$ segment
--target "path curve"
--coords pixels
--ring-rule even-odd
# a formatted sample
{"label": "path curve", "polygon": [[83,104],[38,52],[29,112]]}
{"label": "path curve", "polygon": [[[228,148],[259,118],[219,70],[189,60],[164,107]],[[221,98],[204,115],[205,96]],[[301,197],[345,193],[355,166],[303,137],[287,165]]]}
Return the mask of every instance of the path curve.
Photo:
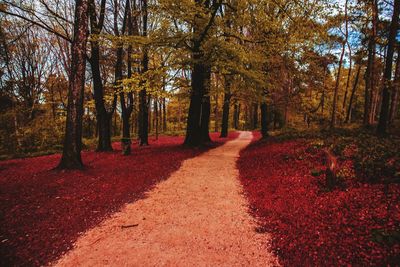
{"label": "path curve", "polygon": [[55,266],[270,266],[277,265],[276,259],[269,251],[265,241],[270,239],[266,235],[254,232],[256,224],[247,211],[248,204],[243,195],[236,167],[236,163],[240,150],[248,145],[252,138],[252,132],[241,132],[238,138],[197,157],[184,161],[181,168],[147,194],[147,198],[128,204],[120,211],[96,227],[82,235],[77,241],[74,248],[65,255],[57,262]]}

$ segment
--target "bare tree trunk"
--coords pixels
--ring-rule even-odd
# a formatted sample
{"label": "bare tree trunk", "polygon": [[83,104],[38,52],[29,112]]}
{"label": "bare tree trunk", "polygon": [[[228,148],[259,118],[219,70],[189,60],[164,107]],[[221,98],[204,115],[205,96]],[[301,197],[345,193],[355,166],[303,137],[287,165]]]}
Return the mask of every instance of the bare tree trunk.
{"label": "bare tree trunk", "polygon": [[79,169],[83,168],[83,163],[81,158],[82,140],[82,125],[83,105],[86,63],[86,46],[88,35],[88,1],[80,0],[76,0],[75,10],[74,31],[74,35],[71,48],[72,54],[71,67],[71,71],[69,83],[68,97],[67,114],[63,152],[61,160],[57,168],[62,169]]}

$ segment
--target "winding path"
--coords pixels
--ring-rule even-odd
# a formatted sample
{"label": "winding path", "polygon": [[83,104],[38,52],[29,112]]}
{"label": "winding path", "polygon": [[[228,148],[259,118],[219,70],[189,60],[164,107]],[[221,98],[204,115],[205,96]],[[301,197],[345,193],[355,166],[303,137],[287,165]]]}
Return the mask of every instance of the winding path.
{"label": "winding path", "polygon": [[236,167],[236,161],[240,151],[250,143],[253,135],[249,132],[242,132],[238,138],[199,156],[185,161],[179,170],[172,174],[170,178],[159,184],[152,191],[147,194],[147,198],[126,205],[122,210],[96,227],[82,235],[76,243],[74,249],[70,251],[57,262],[55,266],[272,266],[277,265],[276,259],[269,251],[266,242],[268,235],[254,232],[255,224],[252,218],[247,212],[247,203],[241,192],[241,188]]}

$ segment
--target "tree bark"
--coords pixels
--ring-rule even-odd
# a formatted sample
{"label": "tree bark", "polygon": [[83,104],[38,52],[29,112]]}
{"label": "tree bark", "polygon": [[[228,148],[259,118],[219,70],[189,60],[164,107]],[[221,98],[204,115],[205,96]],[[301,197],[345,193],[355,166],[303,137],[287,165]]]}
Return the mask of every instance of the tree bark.
{"label": "tree bark", "polygon": [[189,108],[189,112],[187,122],[187,127],[186,136],[184,144],[190,146],[199,146],[201,143],[201,112],[202,100],[204,92],[204,84],[206,72],[206,68],[205,63],[201,62],[202,58],[202,51],[201,51],[198,43],[194,49],[192,53],[192,57],[194,61],[192,72],[192,78],[191,85],[192,89]]}
{"label": "tree bark", "polygon": [[[97,151],[112,151],[111,140],[111,123],[112,115],[114,112],[117,100],[116,94],[115,96],[110,110],[107,111],[104,100],[104,89],[100,67],[100,49],[99,42],[93,38],[90,42],[91,46],[91,56],[89,61],[91,66],[93,81],[94,101],[95,99],[96,114],[98,133],[98,140]],[[104,22],[105,0],[102,0],[100,10],[100,15],[98,20],[97,18],[96,9],[94,0],[90,0],[89,10],[91,34],[97,35],[101,33]]]}
{"label": "tree bark", "polygon": [[61,160],[57,168],[60,169],[79,169],[83,168],[83,163],[81,158],[82,140],[82,128],[83,102],[85,78],[86,62],[86,47],[88,35],[88,1],[82,0],[76,0],[74,26],[74,35],[71,47],[72,54],[71,65],[71,71],[70,75],[68,95],[67,116],[65,132],[63,152]]}
{"label": "tree bark", "polygon": [[351,94],[349,101],[348,109],[347,112],[345,122],[348,123],[350,122],[350,116],[352,108],[352,106],[354,99],[355,93],[358,85],[359,77],[361,70],[361,65],[362,67],[361,63],[358,67],[354,83]]}
{"label": "tree bark", "polygon": [[393,95],[391,101],[389,116],[389,123],[391,124],[394,122],[398,108],[399,103],[400,85],[400,45],[398,45],[397,56],[396,68],[395,72],[394,83],[392,89],[392,93]]}
{"label": "tree bark", "polygon": [[201,129],[201,142],[204,143],[211,142],[211,139],[209,135],[209,126],[211,110],[211,105],[210,101],[211,101],[210,95],[211,77],[211,67],[207,66],[205,75],[204,86],[204,91],[201,108],[201,121],[200,125]]}
{"label": "tree bark", "polygon": [[376,0],[372,0],[371,6],[373,15],[372,18],[372,27],[371,34],[369,38],[368,49],[368,55],[367,66],[365,74],[365,86],[364,107],[364,111],[363,122],[364,126],[370,126],[372,123],[371,114],[373,114],[372,109],[373,96],[374,88],[374,78],[375,74],[374,67],[375,60],[376,38],[377,29],[378,17],[377,5]]}
{"label": "tree bark", "polygon": [[223,110],[221,128],[221,132],[220,137],[222,138],[226,138],[228,135],[229,121],[229,117],[230,101],[232,94],[231,96],[230,89],[231,83],[230,78],[232,77],[225,76],[225,86],[226,86],[224,95]]}
{"label": "tree bark", "polygon": [[[344,111],[346,107],[346,104],[348,95],[348,91],[350,84],[352,72],[352,66],[351,51],[349,43],[347,42],[349,49],[349,67],[347,80],[346,85],[345,92],[343,100],[342,110]],[[347,29],[346,30],[347,32]]]}
{"label": "tree bark", "polygon": [[215,75],[216,83],[216,92],[214,97],[215,97],[214,117],[214,132],[218,132],[219,128],[218,126],[219,124],[219,90],[218,79],[217,75]]}
{"label": "tree bark", "polygon": [[394,6],[393,15],[390,27],[387,49],[386,61],[384,73],[384,81],[382,95],[382,99],[380,115],[377,129],[377,133],[381,135],[387,134],[387,128],[389,115],[391,86],[392,86],[392,70],[394,50],[396,39],[400,9],[400,0],[394,0]]}
{"label": "tree bark", "polygon": [[[205,82],[207,82],[209,74],[209,67],[204,56],[204,52],[201,47],[203,42],[212,26],[217,12],[222,4],[222,1],[210,1],[195,0],[196,4],[200,5],[209,10],[211,15],[207,25],[203,28],[201,25],[203,15],[198,13],[194,15],[193,36],[193,46],[191,49],[192,68],[191,91],[189,110],[187,121],[186,135],[184,145],[191,146],[201,146],[205,140],[204,130],[207,118],[201,118],[210,112],[207,102],[204,102],[205,106],[203,114],[202,113],[203,97],[205,93]],[[202,130],[202,120],[203,122],[203,133]]]}
{"label": "tree bark", "polygon": [[162,99],[162,105],[163,121],[163,132],[166,132],[168,127],[167,126],[167,117],[166,104],[166,100],[164,96]]}
{"label": "tree bark", "polygon": [[258,125],[258,103],[254,103],[253,106],[253,129],[257,129]]}
{"label": "tree bark", "polygon": [[[147,91],[145,88],[140,91],[139,96],[139,135],[139,146],[148,145],[148,139],[149,115],[148,111],[149,109],[148,102]],[[142,0],[142,10],[143,14],[142,18],[143,28],[143,36],[147,38],[147,25],[148,21],[147,6],[147,0]],[[148,56],[148,49],[145,44],[143,48],[142,71],[143,74],[147,72],[148,70],[149,59]]]}
{"label": "tree bark", "polygon": [[[122,69],[123,63],[123,44],[118,44],[116,51],[116,59],[117,57],[115,68],[115,85],[119,87],[120,93],[119,92],[121,110],[122,124],[122,131],[121,146],[123,155],[129,155],[131,152],[130,119],[133,109],[134,101],[133,96],[133,92],[131,91],[128,92],[125,99],[125,94],[122,87],[121,81],[123,77],[123,73]],[[126,0],[122,28],[120,34],[116,20],[118,15],[116,7],[115,10],[115,23],[114,27],[116,36],[124,35],[127,27],[129,36],[133,36],[134,31],[133,26],[131,5],[130,0]],[[132,75],[132,64],[131,60],[132,46],[129,44],[127,52],[127,76],[129,79]]]}
{"label": "tree bark", "polygon": [[[342,45],[342,49],[340,58],[339,63],[334,92],[333,104],[332,109],[332,113],[330,123],[330,128],[332,129],[335,127],[336,123],[336,116],[337,106],[338,92],[340,80],[340,78],[342,66],[346,43],[348,38],[348,34],[346,31],[345,41]],[[347,8],[348,0],[346,0],[345,3],[345,20],[347,26]]]}
{"label": "tree bark", "polygon": [[268,131],[268,127],[267,108],[267,104],[265,100],[264,102],[262,102],[260,107],[261,113],[261,131],[262,137],[263,139],[268,137],[269,136]]}

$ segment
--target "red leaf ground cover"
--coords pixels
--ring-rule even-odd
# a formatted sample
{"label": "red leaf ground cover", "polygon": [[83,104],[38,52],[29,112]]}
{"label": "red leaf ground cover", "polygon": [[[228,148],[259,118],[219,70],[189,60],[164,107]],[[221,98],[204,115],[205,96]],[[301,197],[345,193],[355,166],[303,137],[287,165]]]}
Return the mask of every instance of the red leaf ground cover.
{"label": "red leaf ground cover", "polygon": [[391,184],[386,193],[383,185],[375,184],[350,183],[344,187],[328,192],[323,190],[324,175],[317,177],[311,176],[311,169],[325,169],[323,152],[316,150],[310,151],[306,142],[301,140],[279,142],[271,141],[255,141],[241,153],[238,163],[241,180],[250,203],[252,213],[259,218],[260,226],[256,231],[272,233],[272,248],[284,266],[342,266],[346,265],[365,266],[396,266],[400,261],[400,247],[399,240],[394,237],[389,238],[391,232],[400,227],[400,184]]}
{"label": "red leaf ground cover", "polygon": [[96,225],[112,213],[117,211],[126,203],[132,202],[145,196],[145,192],[152,188],[156,183],[169,177],[171,173],[179,168],[184,160],[198,155],[210,148],[220,145],[227,140],[237,137],[238,133],[232,132],[227,139],[217,138],[218,134],[210,134],[215,141],[209,148],[193,149],[182,147],[183,137],[169,137],[161,136],[158,141],[150,140],[150,146],[142,147],[133,144],[131,156],[122,156],[119,144],[114,144],[116,151],[108,153],[84,152],[82,156],[87,169],[80,171],[58,171],[52,170],[59,161],[60,155],[54,155],[25,159],[17,159],[0,162],[0,266],[37,266],[46,264],[56,259],[65,251],[71,248],[73,243],[81,233]]}

